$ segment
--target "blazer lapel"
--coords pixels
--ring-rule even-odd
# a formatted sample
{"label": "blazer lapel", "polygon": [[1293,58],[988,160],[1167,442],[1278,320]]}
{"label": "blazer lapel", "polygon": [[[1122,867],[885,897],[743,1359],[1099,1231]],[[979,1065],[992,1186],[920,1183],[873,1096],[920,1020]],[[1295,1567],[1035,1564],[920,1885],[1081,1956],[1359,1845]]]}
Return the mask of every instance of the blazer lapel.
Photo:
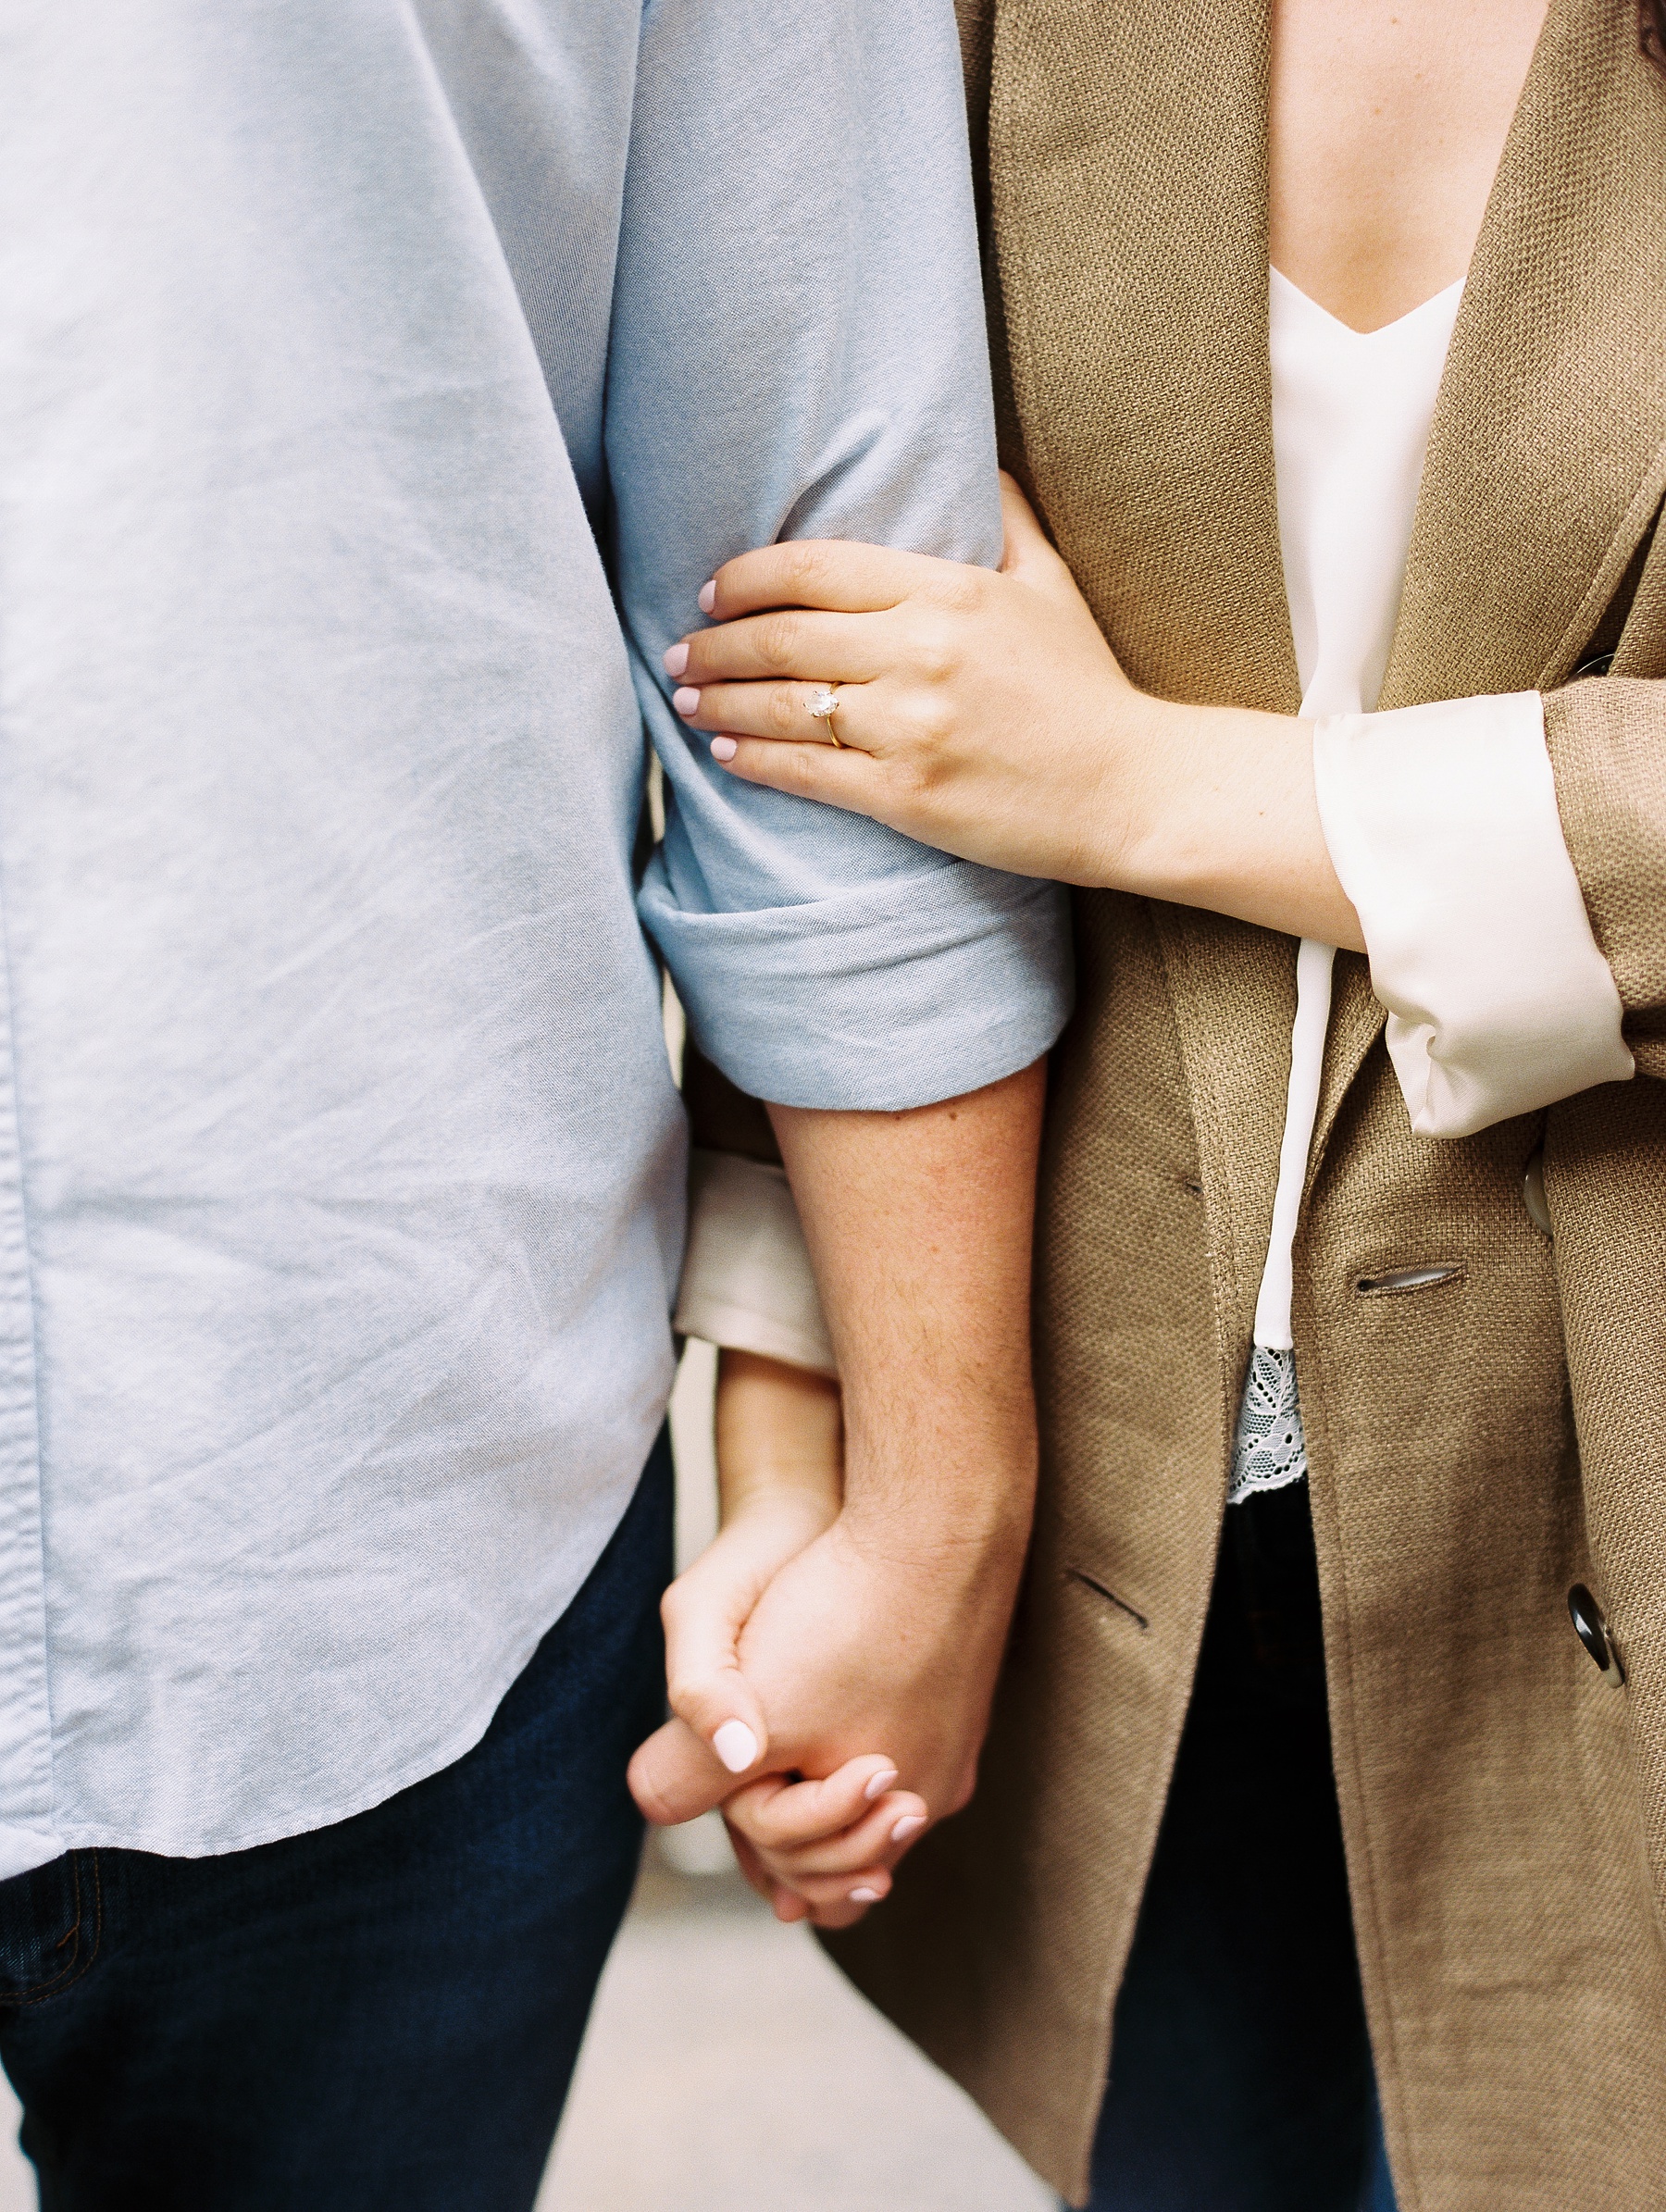
{"label": "blazer lapel", "polygon": [[1666,449],[1666,81],[1638,54],[1635,0],[1553,0],[1477,241],[1433,426],[1397,632],[1380,704],[1556,685],[1570,676],[1660,504]]}
{"label": "blazer lapel", "polygon": [[991,222],[1024,457],[1038,503],[1132,679],[1165,696],[1294,709],[1299,695],[1282,577],[1272,442],[1267,337],[1265,107],[1266,0],[1215,14],[1208,39],[1196,39],[1168,0],[1001,0],[995,18],[989,117]]}
{"label": "blazer lapel", "polygon": [[[1553,0],[1476,243],[1433,424],[1397,629],[1379,703],[1385,709],[1432,700],[1560,685],[1573,672],[1660,507],[1666,480],[1666,81],[1638,54],[1635,0]],[[1341,1100],[1385,1023],[1362,963],[1340,963],[1313,1173]]]}
{"label": "blazer lapel", "polygon": [[[1162,697],[1296,711],[1300,698],[1279,548],[1267,336],[1266,0],[1213,13],[1206,39],[1165,0],[996,0],[989,85],[989,215],[1021,465],[1043,516],[1133,681]],[[1275,1187],[1294,982],[1293,943],[1161,904],[1154,909],[1199,1127],[1224,1329],[1246,1338]]]}

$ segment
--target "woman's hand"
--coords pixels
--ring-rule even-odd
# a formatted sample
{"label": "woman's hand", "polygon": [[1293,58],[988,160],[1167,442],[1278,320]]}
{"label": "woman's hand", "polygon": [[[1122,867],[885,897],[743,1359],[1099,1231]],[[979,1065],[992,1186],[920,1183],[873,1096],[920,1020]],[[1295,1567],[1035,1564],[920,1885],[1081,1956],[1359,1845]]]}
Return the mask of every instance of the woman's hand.
{"label": "woman's hand", "polygon": [[[740,1666],[740,1646],[748,1622],[774,1575],[830,1528],[839,1514],[843,1492],[841,1399],[837,1381],[757,1355],[727,1349],[719,1361],[715,1427],[724,1523],[716,1539],[670,1588],[664,1601],[669,1698],[675,1716],[633,1770],[648,1811],[685,1809],[665,1800],[682,1755],[698,1736],[727,1764],[754,1773],[766,1760],[770,1736],[761,1701]],[[785,1922],[814,1916],[824,1925],[846,1925],[889,1891],[891,1867],[929,1821],[926,1801],[900,1789],[893,1758],[870,1752],[856,1756],[826,1779],[795,1782],[779,1772],[752,1782],[724,1807],[740,1868]],[[650,1796],[643,1774],[659,1776],[659,1794]]]}
{"label": "woman's hand", "polygon": [[928,1809],[922,1799],[890,1787],[897,1778],[885,1762],[868,1758],[854,1759],[826,1782],[793,1782],[785,1776],[769,1776],[734,1794],[723,1809],[738,1860],[747,1878],[785,1924],[806,1919],[822,1927],[848,1927],[889,1893],[892,1869],[929,1824]]}
{"label": "woman's hand", "polygon": [[[795,1895],[822,1924],[846,1925],[889,1889],[889,1870],[931,1820],[956,1812],[971,1796],[1024,1548],[1017,1543],[945,1544],[928,1552],[889,1542],[885,1529],[854,1522],[848,1512],[775,1575],[747,1621],[737,1652],[746,1683],[768,1718],[767,1752],[739,1791],[685,1721],[673,1719],[637,1750],[628,1782],[640,1810],[658,1825],[676,1824],[723,1803],[745,1868],[784,1919],[801,1916]],[[852,1796],[852,1774],[866,1787],[884,1775],[870,1810]]]}
{"label": "woman's hand", "polygon": [[[1123,755],[1138,760],[1150,748],[1143,732],[1150,703],[1127,683],[1065,565],[1047,542],[1016,486],[1003,478],[1008,530],[1007,558],[1000,573],[855,543],[784,543],[728,563],[702,597],[719,627],[692,636],[666,655],[667,671],[682,679],[674,702],[694,727],[719,734],[713,753],[741,777],[865,813],[920,840],[1018,873],[1084,883],[1107,881],[1134,820]],[[840,685],[835,748],[805,702],[824,684]]]}
{"label": "woman's hand", "polygon": [[668,1698],[673,1713],[709,1746],[732,1772],[754,1771],[768,1747],[767,1728],[759,1700],[739,1667],[739,1642],[747,1622],[774,1574],[833,1525],[843,1501],[841,1398],[838,1381],[761,1355],[728,1349],[720,1353],[715,1412],[720,1508],[720,1534],[666,1591],[661,1606],[666,1644]]}
{"label": "woman's hand", "polygon": [[[1287,715],[1162,702],[1130,685],[1070,575],[1013,482],[1003,478],[1007,549],[999,573],[850,542],[783,543],[728,562],[701,597],[715,627],[690,635],[665,656],[678,710],[692,727],[714,734],[713,756],[740,777],[868,814],[917,839],[994,867],[1204,906],[1284,931],[1363,950],[1363,938],[1324,843],[1313,785],[1311,727]],[[809,702],[827,686],[839,689],[834,726],[811,715]]]}

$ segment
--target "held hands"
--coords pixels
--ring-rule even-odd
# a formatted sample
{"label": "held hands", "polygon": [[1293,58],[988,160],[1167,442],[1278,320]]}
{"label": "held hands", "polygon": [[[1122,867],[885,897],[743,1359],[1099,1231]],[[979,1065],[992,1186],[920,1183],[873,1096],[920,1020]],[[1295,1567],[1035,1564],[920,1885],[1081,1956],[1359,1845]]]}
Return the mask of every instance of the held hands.
{"label": "held hands", "polygon": [[[890,1869],[930,1816],[953,1811],[969,1796],[1001,1643],[977,1634],[981,1595],[952,1574],[934,1587],[917,1561],[890,1561],[865,1549],[842,1518],[775,1577],[746,1626],[740,1647],[741,1663],[769,1721],[769,1740],[747,1787],[698,1770],[664,1731],[641,1749],[632,1766],[632,1787],[651,1819],[686,1818],[721,1799],[744,1868],[787,1919],[801,1915],[777,1891],[793,1892],[823,1924],[843,1925],[889,1891]],[[967,1642],[984,1642],[984,1653],[966,1654]]]}
{"label": "held hands", "polygon": [[[923,1549],[901,1522],[841,1511],[837,1386],[748,1355],[725,1354],[718,1412],[726,1523],[720,1538],[666,1596],[665,1619],[673,1719],[637,1752],[630,1783],[643,1813],[662,1825],[688,1820],[721,1802],[742,1869],[784,1921],[810,1917],[822,1926],[847,1926],[889,1892],[892,1868],[932,1819],[957,1809],[970,1795],[1023,1547],[1022,1532]],[[750,1732],[757,1752],[741,1788],[712,1748],[737,1721]]]}

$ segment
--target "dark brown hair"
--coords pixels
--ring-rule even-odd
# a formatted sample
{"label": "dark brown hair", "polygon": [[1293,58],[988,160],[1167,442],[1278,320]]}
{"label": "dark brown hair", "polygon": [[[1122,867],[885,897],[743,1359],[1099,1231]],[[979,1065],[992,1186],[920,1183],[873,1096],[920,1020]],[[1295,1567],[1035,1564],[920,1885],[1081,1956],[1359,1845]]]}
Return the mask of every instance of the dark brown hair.
{"label": "dark brown hair", "polygon": [[1662,71],[1666,73],[1666,0],[1639,0],[1639,46],[1644,56]]}

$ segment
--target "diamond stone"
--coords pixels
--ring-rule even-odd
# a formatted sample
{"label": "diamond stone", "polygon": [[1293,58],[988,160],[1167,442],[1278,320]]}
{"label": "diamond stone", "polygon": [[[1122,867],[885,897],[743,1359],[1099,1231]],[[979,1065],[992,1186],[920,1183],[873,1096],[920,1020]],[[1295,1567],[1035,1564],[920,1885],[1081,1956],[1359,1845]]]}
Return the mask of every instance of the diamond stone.
{"label": "diamond stone", "polygon": [[814,718],[829,719],[837,711],[839,704],[837,690],[824,687],[813,693],[807,701],[807,710]]}

